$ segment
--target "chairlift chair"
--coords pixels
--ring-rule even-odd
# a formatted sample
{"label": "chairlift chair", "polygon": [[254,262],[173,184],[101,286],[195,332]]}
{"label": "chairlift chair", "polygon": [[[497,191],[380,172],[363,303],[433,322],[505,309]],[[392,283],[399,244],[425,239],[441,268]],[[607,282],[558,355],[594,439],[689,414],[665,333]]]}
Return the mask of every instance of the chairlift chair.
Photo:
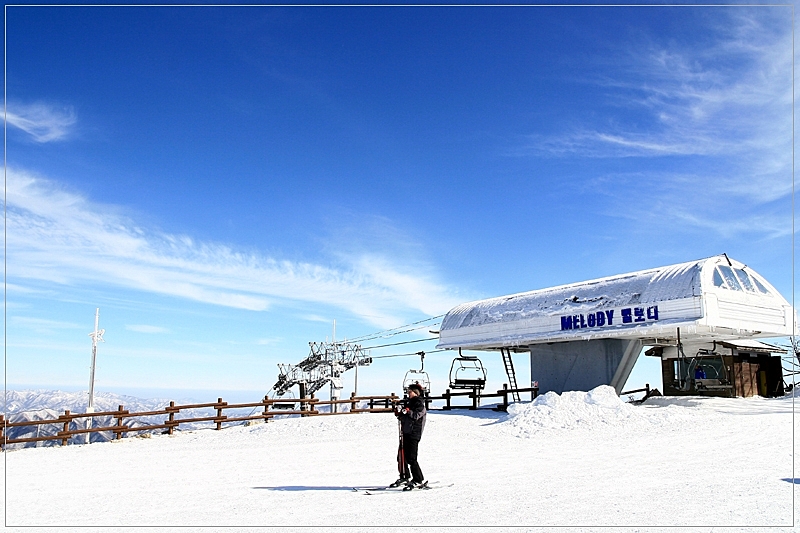
{"label": "chairlift chair", "polygon": [[430,386],[430,379],[428,373],[424,371],[424,359],[425,353],[422,351],[417,353],[421,358],[421,367],[419,370],[411,369],[406,372],[403,382],[403,389],[404,395],[407,395],[409,386],[416,383],[423,387],[425,397],[429,396]]}
{"label": "chairlift chair", "polygon": [[[707,374],[705,379],[695,379],[695,389],[699,392],[732,389],[732,387],[722,355],[714,350],[708,350],[700,349],[695,357],[696,361],[701,355],[712,356],[711,361],[718,359],[720,363],[719,369],[714,365],[707,364],[702,366],[705,369],[712,369],[715,375],[713,377]],[[715,342],[714,348],[717,346]],[[699,362],[694,365],[697,366]]]}
{"label": "chairlift chair", "polygon": [[450,372],[450,389],[467,389],[484,390],[486,382],[486,371],[478,357],[474,356],[463,355],[459,347],[459,356],[452,361]]}
{"label": "chairlift chair", "polygon": [[293,391],[289,390],[282,395],[274,395],[272,399],[275,400],[286,400],[279,403],[273,403],[271,408],[277,409],[290,410],[294,410],[296,405],[296,401],[291,400],[296,400]]}

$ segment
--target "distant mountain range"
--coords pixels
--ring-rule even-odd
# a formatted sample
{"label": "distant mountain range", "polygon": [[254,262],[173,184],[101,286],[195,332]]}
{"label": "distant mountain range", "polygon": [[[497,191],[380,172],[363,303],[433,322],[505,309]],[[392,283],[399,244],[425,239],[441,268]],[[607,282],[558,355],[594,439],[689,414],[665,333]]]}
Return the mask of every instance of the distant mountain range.
{"label": "distant mountain range", "polygon": [[[8,422],[15,422],[54,419],[63,414],[67,409],[72,413],[85,413],[88,406],[88,391],[72,392],[41,390],[5,391],[5,417]],[[116,411],[121,404],[129,412],[144,412],[162,410],[169,405],[170,399],[142,399],[136,397],[105,392],[96,392],[94,399],[94,412]],[[63,423],[55,423],[16,427],[6,427],[3,433],[12,439],[49,436],[54,435],[63,430]],[[125,424],[132,428],[163,423],[166,419],[166,414],[125,418]],[[212,416],[217,413],[213,408],[183,409],[175,418],[192,418]],[[8,449],[39,446],[40,447],[61,445],[60,439],[36,442],[8,444]],[[116,420],[111,416],[92,417],[93,427],[106,427],[116,425]],[[182,424],[175,431],[182,431],[213,427],[213,422],[195,422]],[[115,435],[111,431],[91,433],[91,442],[100,442],[114,439]],[[227,416],[247,416],[253,409],[237,409],[225,411]],[[84,444],[87,437],[83,434],[71,437],[68,444]],[[149,433],[163,432],[163,429],[128,432],[126,436],[134,436]],[[70,429],[85,428],[87,422],[83,419],[71,422]],[[176,405],[198,403],[187,399],[175,401]]]}
{"label": "distant mountain range", "polygon": [[[17,414],[26,411],[34,411],[46,409],[58,411],[62,414],[66,409],[73,413],[85,413],[88,405],[88,391],[66,392],[55,390],[38,390],[6,391],[5,402],[5,415]],[[96,392],[94,396],[94,405],[95,411],[106,411],[117,410],[119,405],[123,405],[128,411],[150,411],[164,408],[169,405],[170,399],[143,399],[131,396],[121,395],[105,392]],[[176,400],[176,405],[185,402]]]}

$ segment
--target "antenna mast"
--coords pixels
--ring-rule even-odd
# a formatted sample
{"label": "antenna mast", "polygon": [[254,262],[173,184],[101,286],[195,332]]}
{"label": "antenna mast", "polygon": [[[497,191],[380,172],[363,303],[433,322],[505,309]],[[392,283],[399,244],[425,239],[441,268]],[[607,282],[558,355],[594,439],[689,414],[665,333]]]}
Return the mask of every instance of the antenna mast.
{"label": "antenna mast", "polygon": [[[96,308],[94,331],[88,335],[92,338],[92,354],[90,372],[88,406],[86,412],[90,413],[94,412],[93,401],[95,373],[96,363],[97,345],[98,341],[104,342],[103,335],[105,331],[104,329],[98,329],[99,323],[99,308]],[[86,443],[89,444],[90,433],[86,433]],[[92,422],[91,418],[87,421],[90,427]]]}

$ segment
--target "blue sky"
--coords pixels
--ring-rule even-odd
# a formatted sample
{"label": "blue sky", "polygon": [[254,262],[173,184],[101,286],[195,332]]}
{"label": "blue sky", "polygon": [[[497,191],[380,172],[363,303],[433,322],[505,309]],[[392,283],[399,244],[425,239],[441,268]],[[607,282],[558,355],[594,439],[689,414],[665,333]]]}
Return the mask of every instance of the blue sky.
{"label": "blue sky", "polygon": [[[792,279],[792,38],[790,6],[685,7],[12,7],[6,8],[7,384],[86,389],[95,307],[106,332],[97,375],[98,390],[266,391],[276,380],[278,363],[298,362],[308,354],[308,342],[330,338],[335,318],[338,338],[354,337],[436,316],[463,302],[696,259],[725,252],[760,272],[791,301]],[[359,392],[396,391],[406,369],[419,366],[415,358],[385,358],[360,372]],[[451,356],[445,352],[425,358],[436,390],[445,388]],[[657,362],[641,360],[629,382],[633,388],[658,379]],[[373,351],[374,356],[434,349],[428,341]],[[498,354],[488,354],[491,384],[504,382]],[[423,329],[390,341],[430,337]],[[520,374],[528,367],[524,355],[518,355]]]}

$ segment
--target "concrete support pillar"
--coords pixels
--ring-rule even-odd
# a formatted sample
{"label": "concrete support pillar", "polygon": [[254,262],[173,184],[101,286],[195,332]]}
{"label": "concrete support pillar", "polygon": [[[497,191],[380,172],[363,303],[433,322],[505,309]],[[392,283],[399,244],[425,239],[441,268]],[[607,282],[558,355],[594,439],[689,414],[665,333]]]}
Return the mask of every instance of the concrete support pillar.
{"label": "concrete support pillar", "polygon": [[531,359],[531,380],[539,382],[540,393],[551,391],[559,393],[570,390],[587,391],[601,385],[610,385],[620,394],[642,349],[642,344],[640,340],[598,339],[586,341],[573,341],[557,343],[530,345]]}

